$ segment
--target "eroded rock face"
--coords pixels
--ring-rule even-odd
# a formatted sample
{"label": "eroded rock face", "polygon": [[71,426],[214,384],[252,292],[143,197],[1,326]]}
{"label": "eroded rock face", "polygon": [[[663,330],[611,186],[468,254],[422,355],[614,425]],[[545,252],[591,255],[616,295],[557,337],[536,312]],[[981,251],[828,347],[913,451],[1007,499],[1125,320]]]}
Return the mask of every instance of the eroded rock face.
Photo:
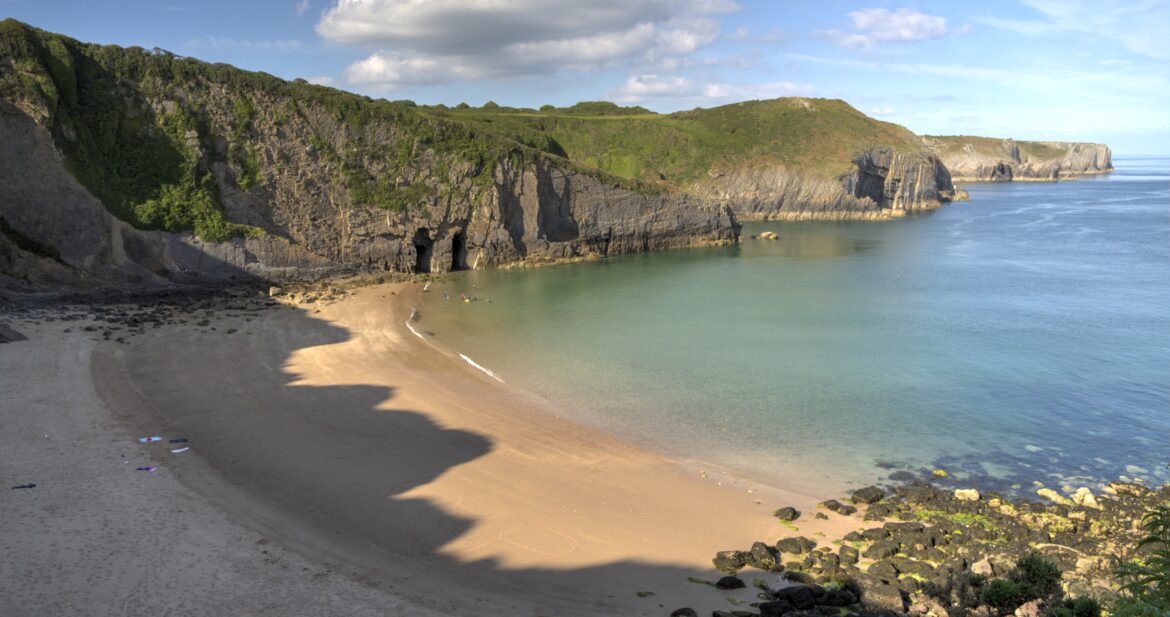
{"label": "eroded rock face", "polygon": [[398,212],[352,204],[348,195],[313,179],[322,171],[320,162],[290,140],[287,151],[268,154],[285,162],[264,184],[245,192],[237,188],[226,165],[212,163],[229,219],[263,228],[265,236],[208,243],[191,235],[138,230],[116,218],[68,172],[49,132],[18,108],[0,100],[0,214],[15,232],[59,251],[59,260],[31,254],[0,237],[0,261],[5,267],[0,283],[8,287],[89,286],[255,278],[270,280],[303,280],[360,271],[443,272],[455,269],[495,267],[686,246],[736,242],[740,227],[732,211],[724,206],[683,194],[643,195],[584,174],[561,169],[549,158],[518,166],[501,162],[487,190],[449,195],[418,211]]}
{"label": "eroded rock face", "polygon": [[949,201],[965,198],[965,192],[954,188],[949,171],[937,157],[928,154],[899,152],[890,148],[870,148],[857,153],[853,161],[854,170],[837,178],[821,178],[779,166],[751,167],[711,173],[709,178],[691,188],[698,195],[728,203],[739,218],[747,220],[864,219],[884,219],[901,216],[917,211],[934,209]]}
{"label": "eroded rock face", "polygon": [[981,138],[945,137],[923,137],[924,144],[937,154],[957,181],[1054,181],[1085,175],[1107,173],[1113,170],[1110,148],[1103,144],[1067,142],[1017,142],[1009,138],[998,142]]}

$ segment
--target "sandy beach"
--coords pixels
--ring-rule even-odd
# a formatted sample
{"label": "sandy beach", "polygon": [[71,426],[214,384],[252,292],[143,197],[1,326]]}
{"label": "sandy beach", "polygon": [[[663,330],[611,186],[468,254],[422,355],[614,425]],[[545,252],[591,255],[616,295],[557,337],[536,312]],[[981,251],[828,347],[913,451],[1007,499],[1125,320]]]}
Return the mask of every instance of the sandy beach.
{"label": "sandy beach", "polygon": [[[717,552],[797,533],[772,518],[773,509],[790,504],[807,512],[797,525],[800,535],[836,537],[860,521],[829,514],[829,520],[813,520],[814,503],[835,495],[801,495],[673,461],[558,417],[547,402],[477,370],[452,351],[436,348],[405,325],[421,287],[399,284],[364,288],[337,303],[202,317],[149,331],[122,344],[98,341],[75,324],[12,322],[29,340],[0,345],[4,382],[2,442],[6,482],[38,482],[36,490],[6,491],[0,504],[0,545],[8,557],[0,568],[4,614],[76,614],[99,615],[323,614],[590,615],[660,615],[685,605],[703,612],[732,606],[727,597],[753,600],[755,591],[721,592],[687,578],[717,579],[709,559]],[[140,434],[188,438],[189,451],[173,455],[168,443],[139,445]],[[138,465],[158,466],[154,472],[134,472]]]}

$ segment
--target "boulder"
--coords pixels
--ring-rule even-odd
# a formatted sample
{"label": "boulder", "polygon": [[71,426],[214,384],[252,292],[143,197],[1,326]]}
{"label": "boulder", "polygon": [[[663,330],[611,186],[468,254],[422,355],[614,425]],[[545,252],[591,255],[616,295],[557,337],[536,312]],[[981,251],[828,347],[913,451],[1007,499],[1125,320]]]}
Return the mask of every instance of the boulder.
{"label": "boulder", "polygon": [[683,607],[675,610],[670,613],[670,617],[698,617],[697,613],[694,609],[687,607]]}
{"label": "boulder", "polygon": [[974,489],[956,489],[954,492],[955,499],[959,501],[980,501],[980,494],[978,490]]}
{"label": "boulder", "polygon": [[6,324],[0,323],[0,344],[27,340],[27,337],[17,331],[12,329]]}
{"label": "boulder", "polygon": [[801,516],[801,512],[792,507],[783,507],[774,512],[775,517],[782,521],[795,521]]}
{"label": "boulder", "polygon": [[1046,488],[1042,488],[1035,491],[1038,495],[1060,505],[1073,505],[1072,501],[1052,489]]}
{"label": "boulder", "polygon": [[716,554],[712,561],[714,566],[717,570],[726,574],[733,574],[737,572],[747,564],[748,558],[747,554],[741,551],[721,551]]}
{"label": "boulder", "polygon": [[1072,497],[1072,501],[1076,504],[1088,508],[1101,509],[1101,506],[1091,491],[1091,490],[1086,487],[1079,487]]}
{"label": "boulder", "polygon": [[722,590],[728,590],[745,588],[746,584],[740,579],[738,577],[729,575],[721,578],[715,583],[715,587]]}
{"label": "boulder", "polygon": [[899,571],[890,561],[886,560],[872,562],[867,569],[867,572],[887,582],[893,582],[898,580]]}
{"label": "boulder", "polygon": [[851,496],[851,501],[855,504],[872,504],[880,500],[885,497],[885,491],[877,486],[869,486],[855,490]]}
{"label": "boulder", "polygon": [[778,551],[762,542],[754,542],[748,554],[747,562],[750,566],[767,571],[771,571],[783,568],[779,564],[778,555]]}
{"label": "boulder", "polygon": [[843,607],[851,605],[857,602],[857,598],[848,590],[840,588],[835,588],[827,590],[823,599],[822,603],[827,606],[838,607]]}
{"label": "boulder", "polygon": [[779,539],[775,546],[778,551],[785,553],[798,554],[802,554],[810,552],[816,547],[816,542],[808,538],[801,536]]}
{"label": "boulder", "polygon": [[1130,482],[1110,482],[1105,489],[1106,491],[1119,496],[1140,498],[1145,497],[1151,493],[1151,489],[1141,484]]}
{"label": "boulder", "polygon": [[843,564],[849,565],[858,563],[860,555],[858,549],[848,545],[842,544],[839,549],[839,561]]}
{"label": "boulder", "polygon": [[816,590],[821,588],[810,585],[793,585],[770,592],[776,601],[787,603],[797,610],[808,610],[814,608],[817,603],[817,595]]}
{"label": "boulder", "polygon": [[872,544],[863,551],[863,556],[869,559],[878,560],[885,559],[897,554],[900,548],[899,544],[891,540],[882,540]]}
{"label": "boulder", "polygon": [[864,589],[860,599],[863,608],[869,611],[891,611],[904,614],[906,606],[901,590],[894,585],[882,583]]}
{"label": "boulder", "polygon": [[832,499],[818,504],[819,506],[846,516],[850,515],[858,511],[855,507],[843,504],[835,499]]}

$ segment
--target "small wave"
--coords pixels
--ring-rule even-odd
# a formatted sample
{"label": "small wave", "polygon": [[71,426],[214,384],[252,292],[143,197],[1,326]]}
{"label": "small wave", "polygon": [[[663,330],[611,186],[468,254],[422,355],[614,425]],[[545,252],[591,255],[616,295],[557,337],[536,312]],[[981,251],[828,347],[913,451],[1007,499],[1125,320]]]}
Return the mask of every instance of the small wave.
{"label": "small wave", "polygon": [[405,323],[406,327],[416,336],[421,339],[426,340],[424,336],[417,330],[413,326],[411,322],[415,319],[418,312],[417,309],[412,309],[411,315]]}
{"label": "small wave", "polygon": [[465,354],[459,353],[458,355],[465,361],[472,366],[486,374],[501,383],[505,383],[503,379],[490,370],[477,363]]}

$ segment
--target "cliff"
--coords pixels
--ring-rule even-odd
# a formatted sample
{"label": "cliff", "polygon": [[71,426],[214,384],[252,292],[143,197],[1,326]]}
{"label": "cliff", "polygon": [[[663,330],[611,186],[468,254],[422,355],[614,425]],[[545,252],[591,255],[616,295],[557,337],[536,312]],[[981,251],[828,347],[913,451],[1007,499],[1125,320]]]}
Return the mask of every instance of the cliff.
{"label": "cliff", "polygon": [[967,198],[966,192],[953,187],[948,169],[935,157],[914,152],[910,154],[887,148],[869,148],[858,153],[853,160],[854,170],[837,177],[825,177],[790,171],[781,165],[741,168],[726,172],[713,172],[710,179],[697,184],[693,189],[696,193],[729,203],[742,220],[818,220],[885,219],[936,208],[949,201]]}
{"label": "cliff", "polygon": [[856,218],[883,219],[934,208],[966,194],[953,188],[947,169],[923,145],[919,137],[903,127],[870,118],[841,100],[796,97],[748,102],[660,115],[641,108],[622,108],[610,103],[584,103],[568,108],[516,109],[493,107],[446,110],[451,116],[516,131],[535,131],[550,137],[571,161],[650,186],[681,191],[728,204],[740,218],[829,219]]}
{"label": "cliff", "polygon": [[1110,148],[1102,144],[1065,142],[1041,142],[962,136],[925,136],[921,139],[928,149],[939,157],[950,170],[955,180],[962,181],[1054,181],[1088,175],[1107,173],[1113,170]]}
{"label": "cliff", "polygon": [[540,133],[504,133],[431,113],[408,102],[390,103],[154,51],[85,44],[7,20],[0,24],[0,284],[8,286],[87,285],[237,278],[296,279],[367,270],[440,272],[467,267],[490,267],[683,246],[737,241],[739,226],[729,208],[662,187],[646,186],[566,161]]}

